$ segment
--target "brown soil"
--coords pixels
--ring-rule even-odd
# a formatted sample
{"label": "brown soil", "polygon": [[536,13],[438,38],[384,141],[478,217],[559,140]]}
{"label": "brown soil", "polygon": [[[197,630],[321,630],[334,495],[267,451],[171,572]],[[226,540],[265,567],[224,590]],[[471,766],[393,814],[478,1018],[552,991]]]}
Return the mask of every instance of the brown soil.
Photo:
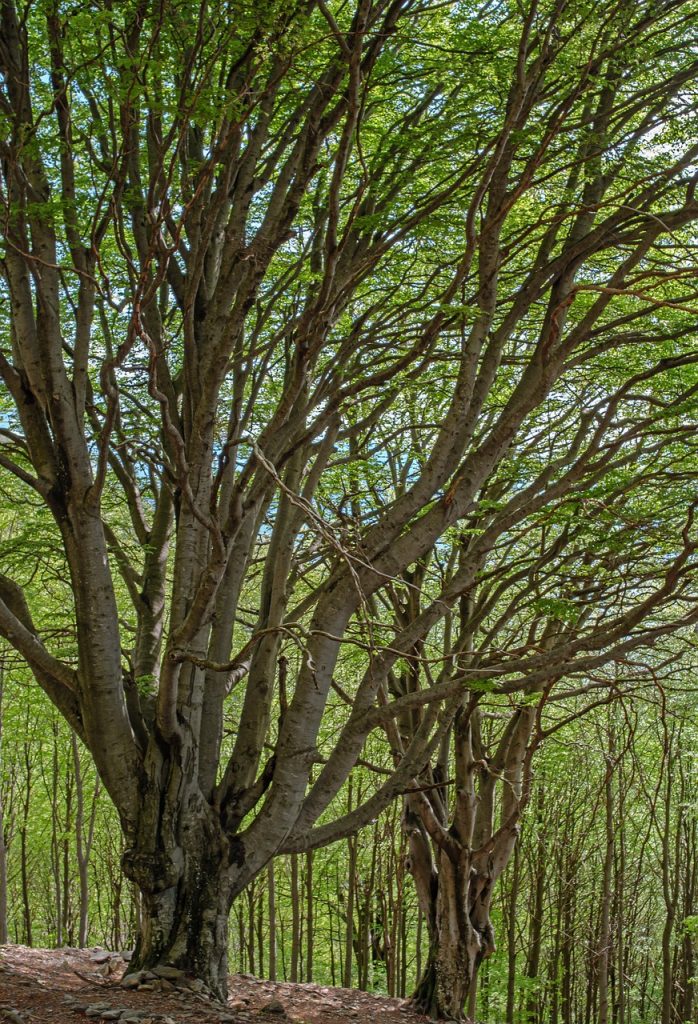
{"label": "brown soil", "polygon": [[308,984],[304,985],[264,982],[247,975],[234,975],[230,977],[228,1006],[224,1007],[192,992],[123,990],[118,983],[126,965],[120,956],[97,950],[45,950],[9,945],[0,948],[0,1021],[12,1024],[76,1024],[89,1020],[99,1022],[117,1018],[113,1011],[124,1010],[135,1023],[137,1015],[141,1024],[295,1024],[425,1024],[427,1018],[412,1011],[404,1000],[375,996],[356,991]]}

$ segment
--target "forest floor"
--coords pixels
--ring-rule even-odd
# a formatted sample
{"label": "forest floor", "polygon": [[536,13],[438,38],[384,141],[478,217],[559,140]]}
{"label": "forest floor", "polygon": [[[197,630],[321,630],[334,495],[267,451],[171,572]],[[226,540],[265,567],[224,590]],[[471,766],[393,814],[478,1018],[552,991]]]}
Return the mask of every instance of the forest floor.
{"label": "forest floor", "polygon": [[47,950],[8,945],[0,948],[0,1022],[12,1024],[76,1024],[86,1020],[119,1021],[123,1024],[271,1024],[422,1024],[428,1019],[412,1011],[404,1000],[376,996],[357,991],[309,984],[272,983],[259,980],[249,975],[232,975],[229,984],[230,995],[227,1007],[215,1003],[194,991],[182,991],[158,979],[153,989],[126,990],[118,984],[126,964],[121,956],[104,951],[67,949]]}

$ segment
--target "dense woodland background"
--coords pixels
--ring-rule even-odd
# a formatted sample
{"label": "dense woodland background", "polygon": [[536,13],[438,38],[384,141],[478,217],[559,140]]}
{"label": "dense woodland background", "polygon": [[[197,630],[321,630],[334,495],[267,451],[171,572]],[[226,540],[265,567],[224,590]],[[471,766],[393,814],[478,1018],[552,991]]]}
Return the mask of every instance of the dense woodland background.
{"label": "dense woodland background", "polygon": [[[624,694],[562,727],[535,758],[535,796],[525,815],[520,840],[496,897],[494,915],[499,949],[480,969],[477,1017],[509,1024],[566,1024],[599,1020],[599,1002],[607,987],[607,1021],[644,1024],[698,1020],[696,992],[698,849],[698,735],[692,673],[683,666],[658,679],[639,680],[631,697]],[[123,842],[112,808],[97,781],[91,761],[70,730],[6,653],[2,662],[2,782],[0,800],[4,845],[0,844],[0,940],[42,946],[98,944],[109,949],[132,949],[137,925],[138,895],[121,874]],[[311,981],[406,996],[413,991],[426,957],[427,936],[409,872],[405,870],[407,847],[397,804],[349,840],[307,854],[279,857],[235,903],[232,918],[230,968],[274,980]],[[371,771],[356,769],[346,794],[349,807],[374,783]]]}

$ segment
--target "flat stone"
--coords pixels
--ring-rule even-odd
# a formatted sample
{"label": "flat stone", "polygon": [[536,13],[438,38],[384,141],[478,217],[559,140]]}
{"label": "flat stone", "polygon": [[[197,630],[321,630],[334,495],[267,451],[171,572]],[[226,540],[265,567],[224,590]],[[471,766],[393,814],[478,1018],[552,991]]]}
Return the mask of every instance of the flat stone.
{"label": "flat stone", "polygon": [[138,972],[124,976],[120,983],[121,987],[128,989],[134,989],[138,987],[143,979],[143,976],[141,972]]}
{"label": "flat stone", "polygon": [[151,970],[153,974],[158,977],[169,980],[177,980],[185,976],[185,971],[169,965],[158,965]]}
{"label": "flat stone", "polygon": [[276,998],[272,998],[269,1002],[262,1007],[263,1012],[271,1013],[286,1016],[286,1010],[282,1003]]}
{"label": "flat stone", "polygon": [[94,963],[100,964],[105,963],[114,958],[117,954],[104,950],[98,950],[90,954],[90,960]]}
{"label": "flat stone", "polygon": [[101,1019],[106,1021],[110,1021],[119,1020],[124,1012],[124,1010],[115,1008],[104,1011],[101,1015]]}

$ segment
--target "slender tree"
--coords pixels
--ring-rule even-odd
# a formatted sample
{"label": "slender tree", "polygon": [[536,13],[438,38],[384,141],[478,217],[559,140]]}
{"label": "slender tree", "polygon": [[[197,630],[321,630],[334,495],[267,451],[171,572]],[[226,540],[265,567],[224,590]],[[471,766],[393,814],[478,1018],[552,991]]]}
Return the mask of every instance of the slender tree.
{"label": "slender tree", "polygon": [[[0,784],[0,945],[8,943],[8,910],[7,887],[7,861],[6,826],[3,805],[3,796],[2,787]],[[4,659],[0,659],[0,767],[4,767],[4,763],[2,743],[2,733],[3,723],[2,718],[5,669]]]}

